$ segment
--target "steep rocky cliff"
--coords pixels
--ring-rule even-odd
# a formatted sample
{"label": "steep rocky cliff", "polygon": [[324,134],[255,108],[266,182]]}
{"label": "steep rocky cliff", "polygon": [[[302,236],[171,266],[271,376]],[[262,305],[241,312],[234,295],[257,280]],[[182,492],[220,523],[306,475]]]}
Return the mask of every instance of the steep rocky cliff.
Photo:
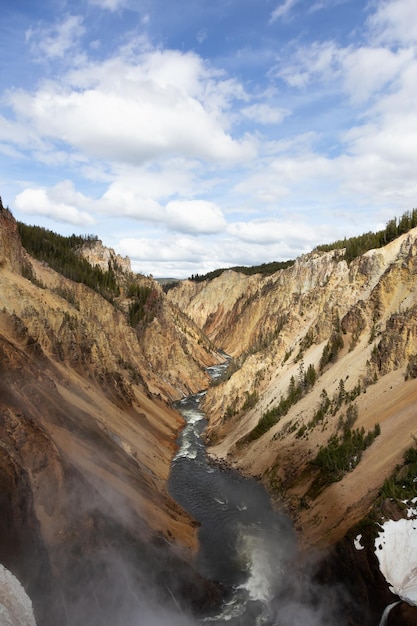
{"label": "steep rocky cliff", "polygon": [[[301,541],[306,545],[326,545],[337,540],[370,509],[382,483],[392,472],[407,448],[413,445],[417,391],[416,369],[417,351],[417,233],[415,229],[399,237],[383,248],[369,251],[347,265],[342,250],[331,252],[313,252],[298,259],[293,266],[268,277],[244,275],[229,271],[214,280],[200,283],[185,281],[168,296],[202,327],[212,341],[234,357],[227,380],[209,390],[204,404],[210,420],[207,436],[212,454],[261,479],[272,493],[285,500],[299,528]],[[359,450],[348,468],[332,474],[322,457],[341,451],[345,431],[348,437],[367,437],[365,449]],[[326,450],[318,459],[319,448]]]}
{"label": "steep rocky cliff", "polygon": [[115,268],[121,273],[130,274],[132,271],[129,257],[123,257],[115,252],[114,250],[103,245],[102,241],[98,240],[90,242],[79,249],[79,254],[86,259],[92,266],[97,265],[105,272],[109,266]]}
{"label": "steep rocky cliff", "polygon": [[[125,624],[133,613],[167,604],[174,615],[180,604],[197,605],[211,597],[211,589],[187,565],[196,546],[195,523],[170,497],[167,490],[167,480],[182,419],[171,407],[172,400],[208,385],[205,367],[221,359],[201,337],[201,332],[184,318],[178,331],[178,314],[153,281],[151,287],[158,296],[158,306],[143,326],[134,329],[128,319],[129,299],[122,296],[112,303],[82,284],[72,282],[29,256],[21,246],[16,223],[9,211],[0,206],[0,481],[1,485],[0,562],[19,578],[33,601],[38,626],[62,624]],[[151,279],[136,277],[140,285]]]}

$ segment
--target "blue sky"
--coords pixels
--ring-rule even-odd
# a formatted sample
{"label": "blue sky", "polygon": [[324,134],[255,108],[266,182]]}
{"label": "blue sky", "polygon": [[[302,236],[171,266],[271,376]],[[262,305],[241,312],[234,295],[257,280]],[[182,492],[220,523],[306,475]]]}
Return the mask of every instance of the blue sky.
{"label": "blue sky", "polygon": [[121,254],[130,256],[135,272],[182,278],[221,267],[295,258],[321,243],[383,227],[387,220],[417,206],[417,0],[120,0],[4,0],[0,25],[0,194],[17,219],[65,234],[90,232]]}

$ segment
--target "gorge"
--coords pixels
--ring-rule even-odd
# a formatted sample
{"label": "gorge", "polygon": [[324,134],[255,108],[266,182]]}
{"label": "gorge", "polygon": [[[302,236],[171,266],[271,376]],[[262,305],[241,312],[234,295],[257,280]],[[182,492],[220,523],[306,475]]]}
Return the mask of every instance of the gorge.
{"label": "gorge", "polygon": [[[386,604],[397,601],[378,565],[374,543],[381,521],[407,517],[407,507],[395,490],[398,481],[408,499],[412,496],[414,456],[406,451],[414,448],[417,363],[416,321],[417,229],[410,229],[379,249],[370,250],[347,263],[342,250],[314,251],[271,275],[248,275],[229,270],[212,280],[184,281],[166,293],[153,278],[131,274],[128,262],[87,241],[77,251],[92,269],[103,266],[105,288],[115,284],[114,294],[70,278],[44,258],[35,258],[22,246],[20,230],[10,211],[0,206],[0,457],[1,507],[0,562],[19,579],[32,601],[38,626],[88,624],[123,626],[208,623],[255,624],[378,624]],[[205,511],[200,519],[198,501],[187,502],[182,478],[175,475],[188,453],[175,442],[180,432],[193,444],[193,470],[186,466],[184,472],[206,486],[200,500],[215,502],[215,520]],[[386,624],[416,624],[416,609],[402,602],[391,610]],[[225,361],[223,350],[232,358],[226,373],[210,384],[209,371]],[[248,589],[265,565],[270,574],[256,591]],[[192,439],[204,423],[195,408],[203,409],[208,421],[202,439]],[[361,443],[349,450],[346,468],[340,459],[353,441]],[[191,413],[192,431],[183,430],[188,409]],[[219,547],[214,550],[212,531],[220,531]],[[225,520],[232,507],[234,512],[232,531]],[[237,527],[254,531],[236,534]],[[250,613],[240,613],[243,601]],[[256,561],[247,555],[265,555]]]}

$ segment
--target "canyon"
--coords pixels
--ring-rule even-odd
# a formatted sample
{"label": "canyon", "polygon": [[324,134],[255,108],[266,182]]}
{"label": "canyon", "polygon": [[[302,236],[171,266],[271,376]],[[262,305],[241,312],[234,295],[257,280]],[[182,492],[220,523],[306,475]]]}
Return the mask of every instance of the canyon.
{"label": "canyon", "polygon": [[[91,265],[114,268],[120,293],[111,301],[80,282],[74,282],[32,256],[23,248],[12,212],[0,206],[0,461],[1,503],[0,562],[19,579],[32,601],[38,626],[84,624],[131,624],[137,612],[149,611],[158,624],[187,624],[192,615],[207,613],[222,599],[222,588],[198,575],[192,565],[198,548],[198,523],[171,498],[167,485],[184,420],[172,403],[207,388],[202,404],[209,423],[204,436],[211,461],[232,468],[263,483],[276,507],[292,518],[302,552],[308,558],[324,549],[318,576],[326,584],[341,580],[370,612],[360,623],[354,615],[349,623],[373,624],[392,597],[374,554],[374,521],[363,522],[376,508],[381,519],[405,515],[399,503],[378,499],[382,487],[414,443],[417,389],[417,228],[404,233],[382,248],[369,251],[347,264],[342,250],[310,252],[271,276],[242,274],[228,269],[212,280],[182,281],[166,293],[153,278],[131,273],[130,264],[97,241],[78,250]],[[375,436],[348,469],[329,482],[317,463],[318,452],[353,428]],[[153,300],[152,313],[144,324],[131,324],[132,284]],[[389,623],[415,624],[415,609],[402,604],[392,610]],[[225,352],[231,359],[226,376],[212,385],[206,368],[224,362]],[[357,551],[354,540],[361,528],[365,550]]]}
{"label": "canyon", "polygon": [[[369,251],[347,265],[340,251],[324,252],[315,251],[297,259],[293,266],[268,277],[239,275],[228,271],[213,281],[198,283],[186,280],[176,289],[169,292],[168,297],[197,323],[212,341],[230,354],[239,365],[226,382],[209,390],[204,404],[209,418],[208,441],[211,454],[262,480],[270,491],[285,498],[301,529],[301,542],[313,546],[335,542],[368,512],[384,479],[390,475],[415,437],[415,405],[417,398],[417,379],[409,374],[417,355],[417,230],[413,229],[380,249]],[[357,415],[354,427],[370,429],[378,422],[382,433],[364,454],[360,463],[337,482],[331,484],[305,506],[314,473],[311,462],[317,452],[337,430],[349,399],[354,397]],[[280,398],[286,397],[291,378],[298,381],[311,365],[318,374],[314,384],[262,437],[241,446],[243,439],[256,425],[261,415],[279,403]],[[343,396],[330,413],[314,420],[324,394],[330,398]],[[324,348],[330,345],[336,335],[340,342],[336,358],[320,366]]]}

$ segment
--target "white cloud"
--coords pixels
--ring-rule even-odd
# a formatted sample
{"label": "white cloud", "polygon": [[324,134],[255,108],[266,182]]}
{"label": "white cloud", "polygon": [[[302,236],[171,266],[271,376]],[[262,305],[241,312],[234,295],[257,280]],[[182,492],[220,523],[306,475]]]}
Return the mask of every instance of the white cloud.
{"label": "white cloud", "polygon": [[181,232],[199,234],[197,233],[214,234],[224,231],[226,227],[226,221],[221,210],[215,203],[201,200],[192,200],[188,201],[172,201],[168,203],[166,207],[167,223],[170,229]]}
{"label": "white cloud", "polygon": [[277,7],[272,13],[270,18],[270,22],[273,22],[279,19],[288,19],[289,15],[294,7],[300,0],[284,0],[284,2]]}
{"label": "white cloud", "polygon": [[341,62],[344,52],[332,41],[326,41],[324,42],[314,42],[309,46],[303,46],[298,48],[292,59],[281,66],[275,69],[276,74],[288,83],[291,87],[305,87],[314,80],[318,79],[328,81],[333,81],[340,76],[341,66]]}
{"label": "white cloud", "polygon": [[103,9],[110,10],[112,13],[125,7],[126,3],[126,0],[89,0],[90,4],[97,6]]}
{"label": "white cloud", "polygon": [[38,55],[41,59],[48,58],[63,58],[78,42],[84,33],[85,29],[83,23],[83,19],[79,16],[67,15],[61,22],[54,25],[45,27],[31,28],[26,32],[26,40],[31,43],[33,52]]}
{"label": "white cloud", "polygon": [[[123,176],[110,185],[101,198],[96,199],[90,198],[77,191],[71,181],[63,181],[50,188],[42,188],[28,187],[16,196],[14,205],[16,209],[28,214],[44,216],[57,221],[81,225],[93,224],[97,221],[93,216],[110,217],[116,215],[121,218],[126,217],[142,223],[147,226],[163,228],[174,233],[184,233],[196,235],[210,235],[223,232],[227,224],[221,209],[214,202],[199,200],[172,200],[164,206],[155,198],[162,195],[173,196],[174,180],[169,180],[170,172],[165,183],[165,192],[156,189],[157,177],[150,172],[142,178],[143,186],[138,181],[134,181],[127,176]],[[161,173],[159,180],[163,187],[163,177]]]}
{"label": "white cloud", "polygon": [[[412,37],[415,22],[411,20],[417,5],[417,1],[407,2],[380,2],[369,22],[369,40],[361,46],[340,47],[333,41],[314,43],[308,48],[299,48],[288,63],[277,69],[277,74],[292,86],[303,90],[307,97],[311,86],[321,95],[323,86],[341,101],[341,115],[347,108],[342,99],[345,95],[351,104],[348,130],[341,132],[338,138],[334,137],[336,152],[334,157],[319,152],[318,142],[307,151],[294,152],[290,144],[274,163],[272,159],[263,172],[255,174],[264,181],[263,187],[285,185],[291,198],[296,198],[300,191],[294,184],[294,173],[298,173],[300,183],[307,181],[309,169],[323,185],[327,182],[327,190],[333,193],[339,189],[340,197],[352,200],[352,206],[389,206],[397,212],[414,206],[417,189],[414,173],[417,167],[417,158],[415,147],[417,140],[417,114],[415,108],[417,97],[417,49],[414,45],[390,47],[386,42],[408,42]],[[412,21],[408,36],[403,33],[407,19]],[[247,189],[257,181],[252,176],[244,184]],[[271,176],[275,168],[279,176]]]}
{"label": "white cloud", "polygon": [[355,103],[363,102],[368,99],[377,97],[390,83],[397,82],[401,74],[414,57],[412,50],[400,50],[396,53],[384,47],[359,47],[361,48],[347,50],[342,54],[343,87]]}
{"label": "white cloud", "polygon": [[254,155],[254,144],[247,137],[241,140],[233,139],[225,129],[226,109],[232,99],[241,96],[232,83],[215,76],[195,54],[169,51],[143,52],[135,61],[119,56],[98,64],[87,64],[77,71],[63,77],[62,81],[51,81],[42,85],[36,92],[14,91],[9,93],[8,100],[19,119],[31,124],[41,136],[83,152],[90,157],[139,165],[162,156],[179,154],[187,157],[228,162],[244,160]]}
{"label": "white cloud", "polygon": [[59,222],[68,223],[81,226],[94,224],[95,220],[87,211],[79,210],[79,205],[84,205],[86,208],[91,201],[80,193],[75,191],[74,187],[70,181],[65,181],[50,189],[40,188],[28,188],[17,195],[14,203],[16,209],[26,214],[46,217]]}
{"label": "white cloud", "polygon": [[303,219],[300,218],[289,221],[276,219],[258,219],[246,222],[240,222],[232,224],[228,227],[228,233],[246,243],[261,245],[262,246],[270,244],[280,244],[290,248],[310,250],[312,243],[316,240],[317,234],[317,230],[303,228]]}
{"label": "white cloud", "polygon": [[258,207],[261,202],[277,207],[287,206],[287,202],[290,197],[296,198],[295,204],[299,203],[301,208],[307,199],[302,195],[309,189],[312,193],[314,186],[319,185],[333,187],[338,180],[338,169],[335,163],[321,155],[314,152],[308,145],[309,138],[302,137],[292,143],[286,145],[286,150],[279,154],[281,148],[277,146],[276,155],[266,159],[259,165],[256,171],[248,176],[234,187],[234,192],[238,194],[248,202],[252,200],[253,205]]}
{"label": "white cloud", "polygon": [[381,0],[376,6],[376,11],[372,13],[368,21],[371,32],[376,42],[383,43],[405,45],[413,44],[417,43],[417,0]]}
{"label": "white cloud", "polygon": [[[183,52],[214,31],[199,31],[202,21],[193,22],[182,50],[155,48],[146,35],[132,35],[131,27],[143,33],[149,20],[156,34],[160,25],[150,2],[148,15],[137,14],[136,24],[122,25],[127,13],[119,13],[113,39],[105,38],[99,22],[90,30],[89,18],[99,13],[93,9],[81,17],[66,15],[54,25],[37,24],[27,32],[29,48],[49,63],[34,68],[46,76],[32,88],[17,89],[18,79],[9,80],[9,92],[2,92],[0,119],[0,150],[11,157],[2,161],[2,179],[13,179],[12,208],[81,226],[98,220],[101,238],[114,222],[130,239],[139,240],[144,257],[137,260],[152,273],[151,263],[167,271],[175,265],[187,275],[229,265],[258,263],[274,258],[293,257],[324,239],[337,239],[313,224],[329,222],[334,234],[342,221],[341,237],[352,223],[360,232],[365,214],[382,220],[415,205],[417,158],[417,35],[416,0],[378,0],[367,4],[368,20],[349,32],[340,25],[348,45],[337,43],[339,28],[331,31],[323,18],[318,31],[306,30],[290,41],[281,23],[273,28],[283,34],[277,47],[271,46],[271,25],[260,36],[256,59],[252,43],[238,51],[230,67],[239,67],[239,74],[228,74],[194,52]],[[346,0],[314,0],[310,4],[296,0],[275,0],[271,21],[288,21],[297,11],[318,27],[317,11],[332,8]],[[92,4],[114,13],[123,5],[122,0],[88,0]],[[46,187],[51,177],[55,180],[70,178],[74,181]],[[215,63],[228,56],[219,44]],[[320,32],[320,39],[309,44],[313,32]],[[104,25],[113,15],[98,15]],[[124,37],[124,48],[113,48]],[[274,57],[278,65],[268,71]],[[264,219],[246,220],[262,215]]]}
{"label": "white cloud", "polygon": [[290,110],[285,108],[273,107],[267,104],[262,103],[258,103],[243,108],[241,112],[244,117],[258,123],[267,125],[272,124],[280,124],[287,116],[291,114]]}
{"label": "white cloud", "polygon": [[129,217],[133,219],[163,224],[167,222],[167,216],[163,207],[170,198],[177,196],[189,196],[199,188],[198,182],[195,175],[196,164],[182,159],[168,159],[158,164],[158,166],[140,167],[123,166],[115,168],[112,177],[112,181],[104,193],[98,210],[104,214],[110,215],[116,211],[118,215]]}
{"label": "white cloud", "polygon": [[30,146],[31,149],[41,149],[44,145],[44,144],[39,136],[30,126],[13,121],[0,114],[0,141],[6,142],[25,150]]}
{"label": "white cloud", "polygon": [[321,10],[329,8],[332,8],[349,1],[350,0],[318,0],[308,8],[309,13],[314,13]]}
{"label": "white cloud", "polygon": [[414,58],[414,52],[410,49],[401,49],[397,51],[393,51],[388,48],[379,46],[339,47],[332,41],[315,42],[308,47],[299,48],[288,63],[276,69],[276,74],[283,79],[292,87],[303,88],[320,83],[327,88],[331,88],[336,93],[342,90],[351,100],[355,104],[377,97],[380,91],[396,81],[401,73]]}
{"label": "white cloud", "polygon": [[206,252],[199,242],[195,238],[185,237],[179,237],[169,240],[164,239],[136,238],[124,238],[119,241],[118,248],[121,254],[128,255],[132,261],[139,261],[147,263],[165,263],[181,261],[185,263],[192,263],[199,262]]}
{"label": "white cloud", "polygon": [[[137,237],[122,238],[116,243],[112,241],[108,243],[122,254],[130,257],[134,271],[161,276],[173,276],[179,278],[186,278],[195,273],[203,274],[218,268],[224,268],[240,265],[255,265],[274,260],[279,261],[297,257],[301,254],[310,251],[315,243],[333,240],[331,227],[321,225],[305,228],[305,222],[300,215],[291,221],[274,219],[266,220],[254,220],[247,223],[239,222],[229,227],[226,237],[202,236],[198,238],[185,236],[166,239],[159,238]],[[347,232],[343,227],[340,237]]]}

